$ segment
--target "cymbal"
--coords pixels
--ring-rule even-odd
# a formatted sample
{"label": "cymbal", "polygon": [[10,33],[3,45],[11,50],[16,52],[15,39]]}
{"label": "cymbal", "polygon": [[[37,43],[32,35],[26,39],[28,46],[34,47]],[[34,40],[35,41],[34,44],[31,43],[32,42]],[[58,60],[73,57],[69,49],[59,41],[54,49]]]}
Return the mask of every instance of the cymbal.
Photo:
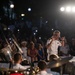
{"label": "cymbal", "polygon": [[58,60],[56,60],[49,62],[50,63],[46,66],[49,68],[54,68],[59,67],[67,63],[67,61],[68,63],[71,58],[72,60],[72,57],[67,57],[63,58],[59,58]]}

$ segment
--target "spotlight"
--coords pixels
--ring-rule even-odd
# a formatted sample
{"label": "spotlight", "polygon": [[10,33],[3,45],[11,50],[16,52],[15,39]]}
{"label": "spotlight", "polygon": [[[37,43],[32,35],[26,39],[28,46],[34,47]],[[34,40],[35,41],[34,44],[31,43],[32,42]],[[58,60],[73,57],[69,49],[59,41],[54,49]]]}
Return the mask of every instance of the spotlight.
{"label": "spotlight", "polygon": [[10,4],[10,8],[14,8],[14,4]]}
{"label": "spotlight", "polygon": [[48,23],[48,21],[45,22]]}
{"label": "spotlight", "polygon": [[52,27],[52,32],[54,30]]}
{"label": "spotlight", "polygon": [[38,30],[35,31],[38,32]]}
{"label": "spotlight", "polygon": [[8,29],[9,30],[10,30],[9,26]]}
{"label": "spotlight", "polygon": [[61,7],[60,10],[61,11],[63,12],[65,9],[64,7]]}
{"label": "spotlight", "polygon": [[73,7],[72,8],[72,12],[75,12],[75,6]]}
{"label": "spotlight", "polygon": [[31,11],[31,8],[28,8],[28,11]]}
{"label": "spotlight", "polygon": [[25,14],[21,14],[22,17],[26,15]]}
{"label": "spotlight", "polygon": [[33,34],[36,35],[36,33]]}
{"label": "spotlight", "polygon": [[38,38],[41,39],[41,37]]}
{"label": "spotlight", "polygon": [[21,30],[18,29],[17,31],[19,32]]}
{"label": "spotlight", "polygon": [[70,12],[71,11],[71,7],[69,6],[67,7],[66,8],[66,12]]}

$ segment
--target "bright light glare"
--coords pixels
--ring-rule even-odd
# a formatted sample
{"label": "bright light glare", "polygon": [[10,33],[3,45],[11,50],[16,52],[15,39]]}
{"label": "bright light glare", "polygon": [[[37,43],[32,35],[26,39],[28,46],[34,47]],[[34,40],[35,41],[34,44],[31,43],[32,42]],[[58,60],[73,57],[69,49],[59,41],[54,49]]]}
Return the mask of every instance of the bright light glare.
{"label": "bright light glare", "polygon": [[12,4],[11,3],[10,8],[14,8],[14,4]]}
{"label": "bright light glare", "polygon": [[8,54],[11,52],[7,51]]}
{"label": "bright light glare", "polygon": [[75,7],[72,7],[72,12],[75,12]]}
{"label": "bright light glare", "polygon": [[25,14],[21,14],[21,16],[25,16]]}
{"label": "bright light glare", "polygon": [[60,11],[64,11],[65,9],[66,8],[62,7],[61,6]]}
{"label": "bright light glare", "polygon": [[67,7],[66,8],[66,12],[70,12],[71,11],[71,7],[69,6]]}
{"label": "bright light glare", "polygon": [[31,8],[28,8],[28,11],[31,11]]}

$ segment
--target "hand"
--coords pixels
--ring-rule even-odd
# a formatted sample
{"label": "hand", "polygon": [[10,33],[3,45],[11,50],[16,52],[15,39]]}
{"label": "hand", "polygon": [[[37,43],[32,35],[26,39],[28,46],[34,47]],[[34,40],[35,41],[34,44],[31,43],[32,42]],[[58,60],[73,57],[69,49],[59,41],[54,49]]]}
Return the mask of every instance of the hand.
{"label": "hand", "polygon": [[56,40],[55,39],[52,35],[52,41]]}

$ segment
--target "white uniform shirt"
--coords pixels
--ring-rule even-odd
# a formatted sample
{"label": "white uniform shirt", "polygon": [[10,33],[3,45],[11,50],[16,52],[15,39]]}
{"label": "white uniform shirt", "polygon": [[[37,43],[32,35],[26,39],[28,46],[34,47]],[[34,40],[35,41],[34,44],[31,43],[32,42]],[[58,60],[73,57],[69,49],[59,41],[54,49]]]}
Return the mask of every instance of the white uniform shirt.
{"label": "white uniform shirt", "polygon": [[52,41],[52,39],[47,41],[47,45],[50,44],[51,40],[52,42],[50,46],[47,50],[48,56],[47,55],[47,60],[49,60],[49,56],[53,54],[56,55],[58,55],[58,47],[62,45],[61,44],[60,41],[56,40]]}
{"label": "white uniform shirt", "polygon": [[19,64],[15,64],[14,66],[13,64],[13,69],[20,69],[24,70],[30,67],[31,66],[23,66]]}
{"label": "white uniform shirt", "polygon": [[42,71],[37,74],[38,75],[52,75],[54,74],[48,73],[46,71]]}
{"label": "white uniform shirt", "polygon": [[[48,52],[51,54],[56,54],[57,56],[58,52],[58,47],[62,45],[61,44],[60,41],[56,40],[54,40],[54,42],[53,40],[49,49],[48,47]],[[49,41],[48,39],[47,45],[51,42],[51,39],[50,42]]]}

